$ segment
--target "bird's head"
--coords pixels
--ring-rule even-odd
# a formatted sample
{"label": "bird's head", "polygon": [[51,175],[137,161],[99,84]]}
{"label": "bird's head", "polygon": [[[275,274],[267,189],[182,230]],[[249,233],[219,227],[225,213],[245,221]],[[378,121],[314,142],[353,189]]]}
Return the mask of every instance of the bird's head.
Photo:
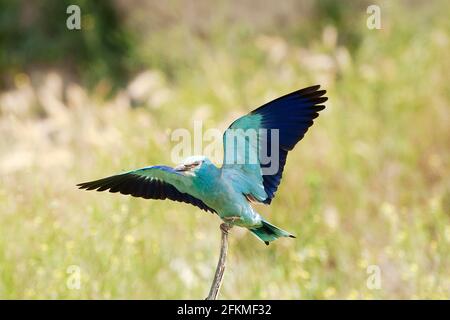
{"label": "bird's head", "polygon": [[207,157],[203,156],[192,156],[187,158],[179,165],[174,168],[178,173],[189,176],[200,176],[204,174],[208,174],[218,169]]}

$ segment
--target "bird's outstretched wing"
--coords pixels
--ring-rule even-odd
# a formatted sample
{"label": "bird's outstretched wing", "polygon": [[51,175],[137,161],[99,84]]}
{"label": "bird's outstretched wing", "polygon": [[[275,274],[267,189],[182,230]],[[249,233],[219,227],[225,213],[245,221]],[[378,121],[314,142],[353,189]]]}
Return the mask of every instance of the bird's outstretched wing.
{"label": "bird's outstretched wing", "polygon": [[113,193],[118,192],[125,195],[131,195],[135,197],[141,197],[147,199],[158,199],[162,200],[167,199],[191,204],[200,208],[200,209],[214,213],[215,211],[199,199],[188,193],[189,187],[189,182],[185,180],[188,178],[171,168],[167,166],[151,166],[139,169],[89,182],[80,183],[76,185],[81,189],[103,191],[108,190]]}
{"label": "bird's outstretched wing", "polygon": [[[326,90],[319,90],[320,86],[316,85],[293,92],[272,101],[258,108],[233,122],[223,135],[224,151],[224,157],[222,169],[223,174],[235,184],[251,200],[269,204],[273,198],[281,180],[288,152],[301,140],[317,116],[319,111],[323,110],[326,106],[320,105],[328,99],[324,95]],[[244,147],[232,139],[240,139],[246,143]],[[256,134],[256,142],[252,138]],[[252,162],[252,156],[257,160]]]}

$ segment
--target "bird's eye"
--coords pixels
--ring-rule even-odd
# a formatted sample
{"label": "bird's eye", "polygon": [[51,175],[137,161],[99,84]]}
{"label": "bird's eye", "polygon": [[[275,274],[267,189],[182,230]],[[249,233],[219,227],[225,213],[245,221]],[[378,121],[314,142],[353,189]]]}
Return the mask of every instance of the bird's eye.
{"label": "bird's eye", "polygon": [[200,165],[201,163],[200,161],[196,161],[185,165],[183,166],[187,169],[192,169]]}

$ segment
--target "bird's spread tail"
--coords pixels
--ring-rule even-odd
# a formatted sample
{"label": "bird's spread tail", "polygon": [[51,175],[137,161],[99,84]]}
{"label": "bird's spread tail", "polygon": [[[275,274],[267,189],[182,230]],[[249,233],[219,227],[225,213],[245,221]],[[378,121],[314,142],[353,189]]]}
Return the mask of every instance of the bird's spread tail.
{"label": "bird's spread tail", "polygon": [[283,230],[271,224],[264,220],[262,220],[262,224],[259,228],[250,229],[250,231],[267,245],[269,245],[270,242],[275,240],[281,237],[288,237],[295,238],[295,236],[286,231]]}

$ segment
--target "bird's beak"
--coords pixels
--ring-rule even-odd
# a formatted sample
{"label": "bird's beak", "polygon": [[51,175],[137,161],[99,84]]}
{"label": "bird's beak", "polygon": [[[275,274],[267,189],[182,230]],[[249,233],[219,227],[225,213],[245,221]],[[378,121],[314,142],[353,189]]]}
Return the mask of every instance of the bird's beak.
{"label": "bird's beak", "polygon": [[174,168],[175,171],[180,172],[184,172],[188,170],[189,168],[182,164],[179,165]]}

